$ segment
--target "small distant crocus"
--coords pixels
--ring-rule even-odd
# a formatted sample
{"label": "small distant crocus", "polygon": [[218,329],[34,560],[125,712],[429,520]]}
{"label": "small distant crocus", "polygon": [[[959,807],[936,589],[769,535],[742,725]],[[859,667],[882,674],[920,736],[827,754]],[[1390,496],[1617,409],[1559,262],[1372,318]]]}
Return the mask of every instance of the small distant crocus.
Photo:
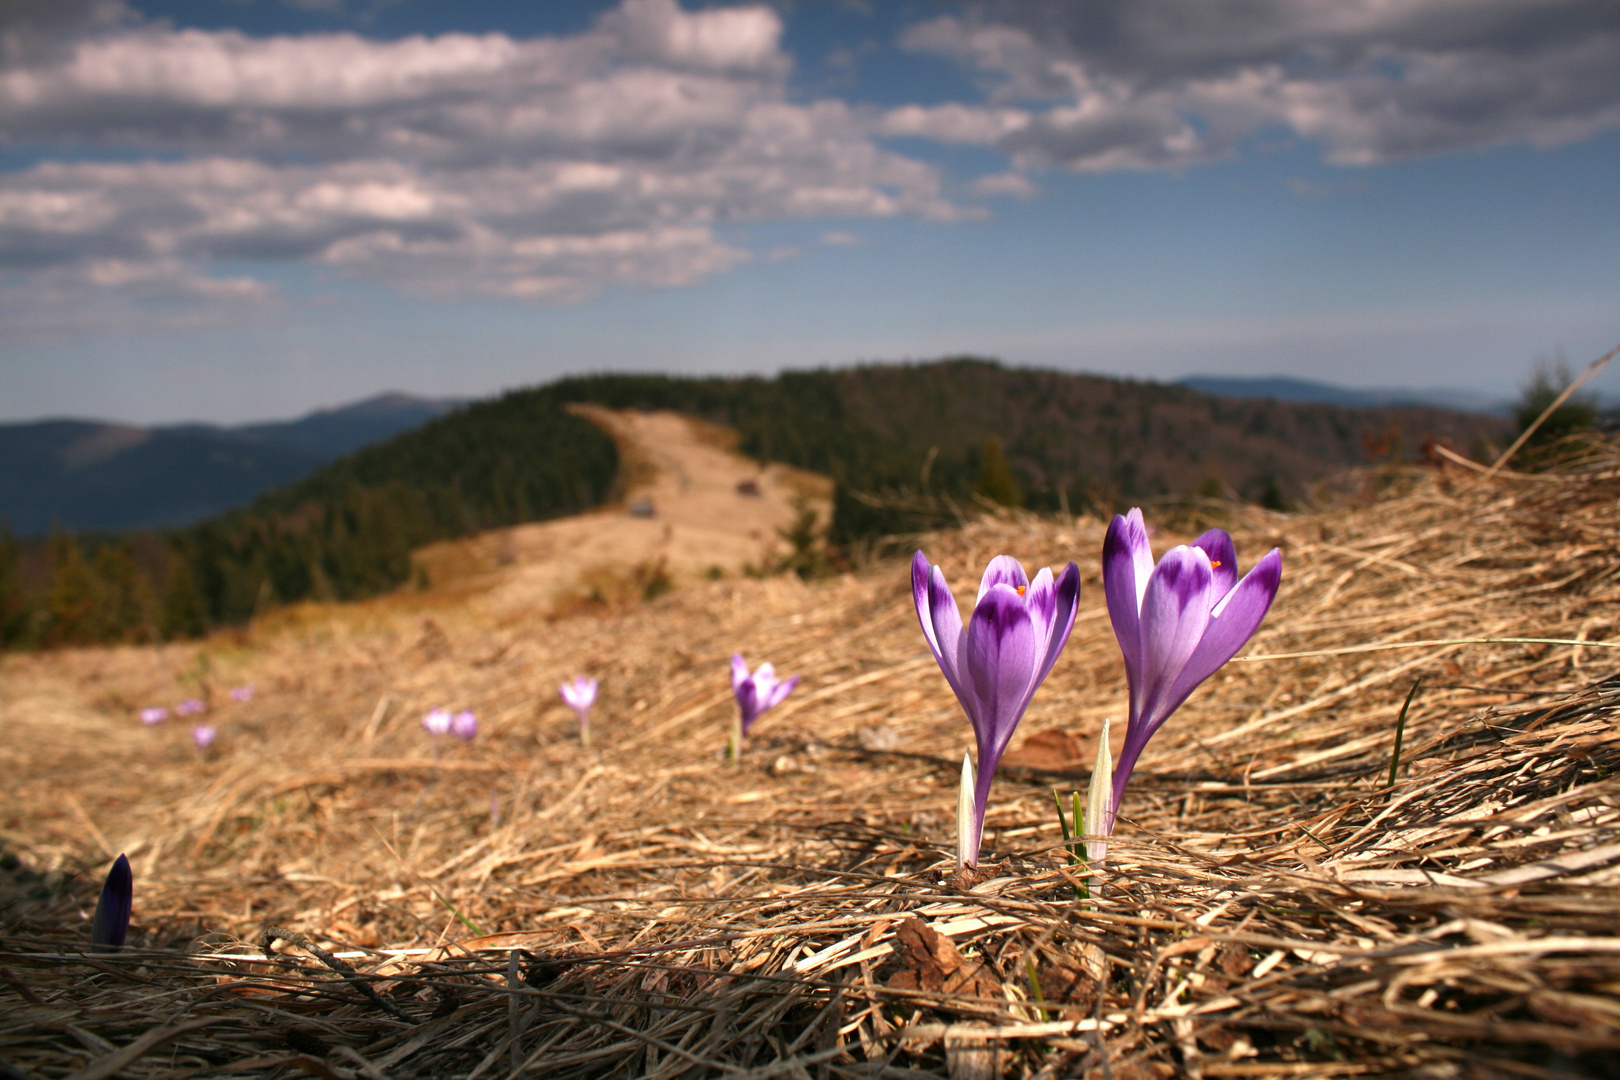
{"label": "small distant crocus", "polygon": [[205,724],[198,724],[192,728],[192,740],[199,751],[207,751],[215,741],[217,734],[217,730],[213,725]]}
{"label": "small distant crocus", "polygon": [[575,712],[579,719],[581,744],[586,747],[590,746],[589,712],[595,701],[599,684],[596,679],[577,675],[572,681],[562,684],[559,688],[560,695],[565,704]]}
{"label": "small distant crocus", "polygon": [[181,701],[175,708],[176,715],[185,716],[200,714],[206,711],[206,705],[202,700],[195,698],[188,698]]}
{"label": "small distant crocus", "polygon": [[149,726],[162,722],[168,718],[170,714],[169,708],[159,706],[140,709],[139,716],[142,723]]}
{"label": "small distant crocus", "polygon": [[1278,591],[1281,575],[1281,552],[1274,547],[1239,580],[1234,544],[1226,531],[1214,528],[1190,544],[1171,548],[1155,565],[1140,508],[1125,515],[1115,516],[1106,535],[1102,555],[1104,587],[1111,621],[1124,658],[1130,694],[1128,724],[1113,778],[1112,794],[1103,832],[1110,835],[1132,770],[1151,737],[1199,685],[1233,657],[1259,627]]}
{"label": "small distant crocus", "polygon": [[1005,554],[992,559],[984,572],[972,615],[966,627],[941,569],[918,550],[911,567],[917,616],[930,649],[973,726],[978,754],[977,774],[965,756],[958,805],[958,860],[963,867],[977,866],[990,785],[996,768],[1033,695],[1051,669],[1073,629],[1080,589],[1079,568],[1071,561],[1055,579],[1050,568],[1042,568],[1031,583],[1019,561]]}
{"label": "small distant crocus", "polygon": [[121,853],[114,862],[105,879],[92,920],[91,931],[91,946],[96,951],[113,951],[125,945],[131,915],[133,890],[132,872],[127,857]]}
{"label": "small distant crocus", "polygon": [[231,699],[237,702],[245,702],[249,701],[253,698],[255,690],[254,684],[250,682],[233,688],[229,691]]}
{"label": "small distant crocus", "polygon": [[734,764],[740,760],[742,741],[760,715],[779,704],[790,694],[799,680],[798,674],[779,682],[772,664],[768,662],[762,664],[751,675],[744,657],[734,653],[731,662],[731,675],[734,694],[738,708],[738,716],[733,729],[730,746],[730,755]]}
{"label": "small distant crocus", "polygon": [[424,730],[431,736],[438,737],[446,734],[451,730],[452,718],[448,710],[440,708],[432,710],[423,716],[421,723]]}
{"label": "small distant crocus", "polygon": [[457,712],[450,717],[448,728],[449,733],[463,741],[470,741],[477,735],[479,728],[475,713],[470,710],[462,710]]}

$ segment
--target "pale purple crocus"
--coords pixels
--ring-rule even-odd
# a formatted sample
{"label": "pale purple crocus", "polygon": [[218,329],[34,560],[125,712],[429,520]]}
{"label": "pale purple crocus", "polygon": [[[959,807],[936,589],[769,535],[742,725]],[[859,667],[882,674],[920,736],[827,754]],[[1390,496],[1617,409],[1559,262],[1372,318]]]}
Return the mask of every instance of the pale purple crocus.
{"label": "pale purple crocus", "polygon": [[1279,588],[1282,556],[1275,547],[1239,579],[1234,545],[1227,531],[1213,528],[1188,545],[1173,547],[1155,565],[1140,508],[1114,518],[1105,537],[1102,560],[1104,588],[1111,621],[1124,658],[1130,694],[1128,724],[1113,778],[1113,791],[1104,833],[1110,834],[1134,765],[1151,737],[1198,686],[1234,656],[1260,626]]}
{"label": "pale purple crocus", "polygon": [[595,702],[599,683],[596,679],[577,675],[572,681],[562,684],[559,688],[559,693],[565,704],[577,714],[580,726],[580,738],[582,746],[590,747],[589,711]]}
{"label": "pale purple crocus", "polygon": [[240,703],[249,701],[253,698],[255,691],[255,685],[251,682],[232,688],[229,693],[232,700]]}
{"label": "pale purple crocus", "polygon": [[199,751],[207,751],[215,742],[217,735],[217,730],[213,725],[205,724],[198,724],[192,728],[192,740]]}
{"label": "pale purple crocus", "polygon": [[766,662],[751,674],[743,657],[739,654],[734,654],[731,661],[731,679],[738,710],[738,716],[733,729],[730,751],[733,764],[740,759],[742,741],[760,715],[779,704],[790,694],[799,680],[798,674],[782,681],[777,679],[773,664]]}
{"label": "pale purple crocus", "polygon": [[125,944],[132,910],[133,884],[131,867],[126,856],[121,853],[114,862],[105,879],[92,920],[91,929],[91,946],[94,951],[116,950]]}
{"label": "pale purple crocus", "polygon": [[181,701],[175,708],[175,715],[186,716],[200,714],[206,711],[206,705],[202,700],[195,698],[188,698]]}
{"label": "pale purple crocus", "polygon": [[1050,567],[1041,569],[1032,582],[1017,559],[1003,555],[993,558],[984,572],[972,614],[966,627],[942,571],[918,551],[912,565],[913,594],[918,617],[929,647],[973,726],[977,750],[977,776],[964,760],[963,795],[959,798],[958,857],[963,866],[977,866],[990,785],[997,765],[1035,692],[1051,669],[1073,629],[1080,589],[1079,568],[1071,561],[1055,579]]}
{"label": "pale purple crocus", "polygon": [[450,734],[463,741],[470,741],[477,735],[479,728],[475,713],[470,710],[462,710],[457,712],[450,717],[448,728]]}
{"label": "pale purple crocus", "polygon": [[445,735],[451,730],[452,718],[448,710],[441,708],[430,711],[424,715],[421,722],[423,728],[430,736],[437,737]]}
{"label": "pale purple crocus", "polygon": [[140,709],[139,716],[142,723],[149,726],[165,721],[170,715],[169,708],[159,706]]}

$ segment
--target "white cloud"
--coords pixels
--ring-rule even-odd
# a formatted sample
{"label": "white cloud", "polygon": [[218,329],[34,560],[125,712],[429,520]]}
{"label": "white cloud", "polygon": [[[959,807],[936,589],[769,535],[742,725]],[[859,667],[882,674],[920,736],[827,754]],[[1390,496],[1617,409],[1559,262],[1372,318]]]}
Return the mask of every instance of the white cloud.
{"label": "white cloud", "polygon": [[97,145],[145,161],[51,162],[0,175],[0,277],[49,276],[54,297],[78,290],[131,291],[144,277],[191,281],[194,295],[225,288],[208,268],[218,260],[292,260],[327,266],[430,296],[495,295],[574,303],[610,286],[679,287],[725,271],[750,256],[718,230],[762,220],[912,216],[944,221],[975,213],[946,199],[938,169],[875,143],[871,118],[836,100],[794,103],[785,92],[790,67],[778,14],[761,5],[685,11],[673,0],[625,0],[584,33],[563,37],[451,34],[378,41],[347,33],[257,38],[233,31],[173,30],[113,11],[54,26],[51,44],[0,52],[0,139],[16,143]]}
{"label": "white cloud", "polygon": [[1039,193],[1037,188],[1027,177],[1015,172],[1003,172],[982,176],[974,180],[970,187],[972,194],[981,197],[1012,197],[1027,200],[1035,197]]}
{"label": "white cloud", "polygon": [[859,235],[845,231],[830,231],[823,234],[820,239],[822,244],[828,246],[839,246],[844,247],[860,245],[863,241]]}
{"label": "white cloud", "polygon": [[889,122],[943,139],[996,145],[1024,167],[1057,166],[1081,171],[1182,166],[1235,155],[1252,135],[1279,127],[1320,142],[1331,162],[1363,165],[1451,150],[1523,142],[1547,147],[1620,126],[1620,20],[1605,0],[1096,0],[1083,5],[985,4],[967,17],[944,16],[910,27],[903,40],[908,48],[951,57],[991,78],[990,104],[895,110]]}

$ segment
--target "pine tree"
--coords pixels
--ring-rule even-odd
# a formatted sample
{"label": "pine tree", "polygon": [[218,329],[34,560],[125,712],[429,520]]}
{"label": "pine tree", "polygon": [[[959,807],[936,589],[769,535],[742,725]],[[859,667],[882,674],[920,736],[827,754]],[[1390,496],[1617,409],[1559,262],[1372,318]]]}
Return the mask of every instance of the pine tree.
{"label": "pine tree", "polygon": [[0,527],[0,650],[21,644],[26,635],[30,605],[23,589],[19,546],[9,526]]}
{"label": "pine tree", "polygon": [[999,439],[992,436],[984,441],[981,452],[979,477],[974,489],[975,493],[1001,506],[1016,507],[1023,504],[1023,494],[1004,453]]}
{"label": "pine tree", "polygon": [[75,537],[59,529],[53,533],[50,542],[52,573],[47,599],[49,619],[46,641],[52,645],[79,645],[99,642],[105,635],[100,582],[87,562]]}
{"label": "pine tree", "polygon": [[204,602],[188,562],[176,552],[171,558],[163,595],[159,606],[157,624],[160,635],[166,640],[201,637],[208,630]]}

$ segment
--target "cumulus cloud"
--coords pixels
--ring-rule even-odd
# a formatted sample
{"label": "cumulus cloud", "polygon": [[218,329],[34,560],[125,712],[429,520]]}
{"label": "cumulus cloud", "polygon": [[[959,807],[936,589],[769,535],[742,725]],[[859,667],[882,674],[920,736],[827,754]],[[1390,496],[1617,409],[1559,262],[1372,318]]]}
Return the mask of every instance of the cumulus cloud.
{"label": "cumulus cloud", "polygon": [[1027,200],[1035,197],[1038,193],[1038,189],[1027,177],[1015,172],[1003,172],[981,176],[973,181],[970,188],[973,194],[982,197],[1010,197]]}
{"label": "cumulus cloud", "polygon": [[983,74],[991,83],[988,105],[893,110],[887,122],[947,139],[996,145],[1023,167],[1056,166],[1082,171],[1183,166],[1235,155],[1256,134],[1282,129],[1319,142],[1330,162],[1363,165],[1451,150],[1524,142],[1546,147],[1620,126],[1620,23],[1611,0],[1102,0],[1065,6],[1006,2],[918,23],[905,33],[906,47],[953,58]]}
{"label": "cumulus cloud", "polygon": [[680,287],[722,272],[749,258],[726,228],[759,220],[912,216],[949,221],[964,212],[945,197],[937,168],[882,147],[869,117],[836,100],[793,102],[785,90],[792,63],[781,45],[782,19],[763,5],[685,11],[675,0],[624,0],[583,33],[562,37],[452,34],[381,41],[346,33],[254,38],[235,31],[178,30],[134,20],[119,5],[79,3],[76,18],[11,24],[18,46],[0,57],[0,137],[12,145],[102,147],[119,161],[53,161],[0,175],[0,275],[45,275],[55,296],[77,289],[138,290],[142,280],[190,281],[194,291],[227,288],[206,268],[220,260],[292,260],[335,268],[428,296],[495,295],[573,303],[612,285]]}

